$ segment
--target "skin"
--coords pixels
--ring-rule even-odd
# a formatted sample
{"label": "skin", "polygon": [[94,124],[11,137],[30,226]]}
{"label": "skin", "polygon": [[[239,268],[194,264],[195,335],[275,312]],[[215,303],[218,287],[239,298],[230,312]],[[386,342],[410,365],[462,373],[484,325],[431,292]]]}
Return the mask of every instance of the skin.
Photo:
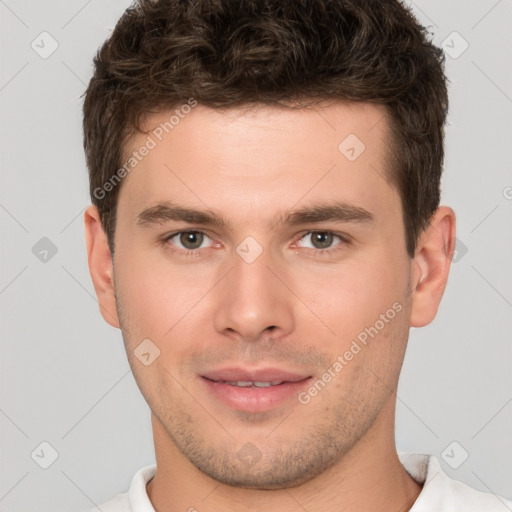
{"label": "skin", "polygon": [[[108,323],[121,329],[130,365],[140,390],[151,408],[157,472],[146,489],[156,511],[228,511],[273,510],[288,511],[409,510],[422,488],[403,469],[395,452],[394,427],[396,391],[410,327],[421,327],[433,321],[445,288],[454,247],[455,215],[449,207],[440,207],[420,237],[414,258],[407,256],[400,198],[396,189],[385,179],[388,126],[383,107],[362,103],[338,103],[297,110],[263,106],[247,111],[241,108],[220,111],[197,105],[137,166],[121,183],[115,238],[115,256],[113,262],[97,210],[93,205],[84,213],[89,265],[102,314]],[[236,411],[206,393],[200,375],[209,369],[241,364],[253,368],[274,366],[319,378],[349,349],[353,340],[397,303],[403,307],[355,357],[306,405],[293,398],[264,413]],[[216,211],[228,224],[212,226],[171,220],[141,226],[136,217],[144,210],[166,200],[197,210]],[[324,220],[293,225],[278,221],[294,210],[335,201],[343,202],[370,211],[373,221]],[[337,148],[348,134],[356,134],[367,148],[355,161],[349,161]],[[150,338],[161,354],[147,367],[133,354],[141,340]],[[263,251],[256,260],[248,264],[235,250],[248,235],[255,239]],[[179,237],[167,238],[179,231],[203,230],[206,234],[199,249],[185,249]],[[340,233],[345,239],[334,237],[318,249],[314,233]],[[146,118],[148,131],[169,119],[168,112]],[[258,455],[251,463],[237,456],[249,442]],[[126,148],[126,155],[142,146],[148,137],[139,133]]]}

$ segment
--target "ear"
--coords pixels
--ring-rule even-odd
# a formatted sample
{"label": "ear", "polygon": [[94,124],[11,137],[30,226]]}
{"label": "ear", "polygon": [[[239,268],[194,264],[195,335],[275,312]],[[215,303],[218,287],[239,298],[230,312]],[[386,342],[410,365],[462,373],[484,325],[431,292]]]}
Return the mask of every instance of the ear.
{"label": "ear", "polygon": [[418,243],[412,265],[412,279],[411,288],[412,298],[411,327],[422,327],[429,324],[435,317],[446,286],[452,258],[455,248],[455,239],[456,221],[455,214],[451,208],[442,206],[433,214],[429,225],[419,238]]}
{"label": "ear", "polygon": [[112,326],[118,328],[120,326],[116,307],[112,257],[109,249],[107,236],[104,230],[97,206],[91,205],[86,210],[84,214],[85,233],[88,258],[88,263],[89,269],[96,293],[101,313],[106,322]]}

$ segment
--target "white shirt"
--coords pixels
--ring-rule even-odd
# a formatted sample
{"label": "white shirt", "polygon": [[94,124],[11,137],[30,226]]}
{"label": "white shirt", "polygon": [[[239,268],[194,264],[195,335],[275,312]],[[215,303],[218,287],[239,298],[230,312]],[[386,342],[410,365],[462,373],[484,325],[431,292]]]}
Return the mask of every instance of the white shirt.
{"label": "white shirt", "polygon": [[[431,455],[425,455],[398,453],[400,460],[406,470],[423,488],[419,495],[410,512],[503,512],[512,511],[512,501],[500,497],[493,494],[480,492],[466,485],[447,476],[442,469],[436,457]],[[102,512],[155,512],[147,494],[146,485],[156,473],[156,465],[150,465],[140,469],[134,476],[128,492],[120,494],[99,507]],[[91,512],[99,510],[95,508]]]}

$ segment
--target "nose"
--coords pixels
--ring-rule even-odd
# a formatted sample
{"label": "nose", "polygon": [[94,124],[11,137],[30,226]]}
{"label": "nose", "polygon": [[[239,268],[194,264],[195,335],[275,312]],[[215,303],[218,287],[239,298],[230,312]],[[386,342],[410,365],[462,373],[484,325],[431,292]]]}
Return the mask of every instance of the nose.
{"label": "nose", "polygon": [[296,299],[293,293],[286,285],[285,269],[276,265],[267,251],[263,252],[255,261],[247,262],[237,254],[233,254],[232,262],[233,266],[224,279],[221,285],[216,288],[214,324],[217,331],[227,336],[245,341],[257,341],[263,337],[268,335],[274,338],[282,338],[294,330],[294,311]]}

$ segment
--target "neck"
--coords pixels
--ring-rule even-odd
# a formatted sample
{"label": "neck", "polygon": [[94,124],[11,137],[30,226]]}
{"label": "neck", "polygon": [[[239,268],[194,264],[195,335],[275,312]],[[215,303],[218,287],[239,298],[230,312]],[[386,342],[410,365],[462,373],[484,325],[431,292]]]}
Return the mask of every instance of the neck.
{"label": "neck", "polygon": [[335,512],[345,512],[356,510],[372,510],[402,512],[409,511],[421,490],[421,486],[410,477],[401,464],[396,452],[394,441],[394,402],[391,396],[370,429],[340,460],[319,476],[297,487],[275,490],[258,490],[232,487],[220,483],[201,472],[180,453],[157,418],[152,416],[157,468],[156,476],[147,484],[147,492],[156,512],[181,512],[186,511],[211,512],[220,510],[241,512],[257,510],[278,510],[282,512]]}

